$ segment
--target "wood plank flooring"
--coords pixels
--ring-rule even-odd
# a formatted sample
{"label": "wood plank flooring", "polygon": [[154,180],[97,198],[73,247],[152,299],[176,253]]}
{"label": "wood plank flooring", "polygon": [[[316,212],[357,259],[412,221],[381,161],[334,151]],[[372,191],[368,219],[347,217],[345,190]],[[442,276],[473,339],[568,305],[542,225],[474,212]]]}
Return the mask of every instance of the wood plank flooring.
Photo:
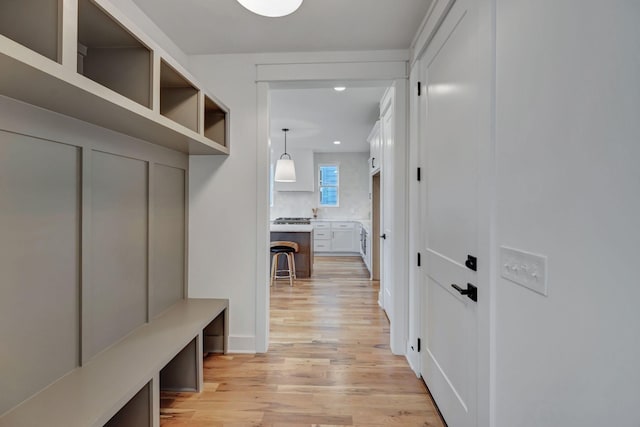
{"label": "wood plank flooring", "polygon": [[413,374],[404,357],[392,355],[389,349],[389,323],[377,303],[378,283],[367,280],[368,274],[360,258],[315,257],[314,278],[296,281],[291,288],[287,281],[280,281],[271,290],[270,348],[268,354],[248,355],[210,355],[204,360],[205,388],[204,393],[161,393],[161,425],[165,427],[188,426],[444,426],[423,383]]}

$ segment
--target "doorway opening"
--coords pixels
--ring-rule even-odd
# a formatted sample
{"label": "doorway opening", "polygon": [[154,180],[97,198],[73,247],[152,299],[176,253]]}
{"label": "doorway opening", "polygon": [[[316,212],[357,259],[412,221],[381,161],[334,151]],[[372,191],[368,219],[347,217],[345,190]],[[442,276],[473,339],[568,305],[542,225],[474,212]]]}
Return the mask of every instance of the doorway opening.
{"label": "doorway opening", "polygon": [[[319,82],[289,82],[271,83],[268,90],[270,173],[269,245],[274,241],[290,240],[298,243],[300,250],[294,255],[297,280],[320,278],[380,279],[379,204],[373,209],[373,187],[371,135],[380,115],[380,101],[391,82],[373,81],[366,82],[323,81]],[[293,159],[296,172],[296,182],[277,182],[273,179],[277,161],[285,153],[283,129],[288,129],[286,153]],[[285,257],[282,257],[278,270],[286,269]],[[375,154],[375,164],[380,164],[379,154]],[[380,191],[378,174],[377,200]],[[341,86],[347,89],[339,91],[334,89]],[[374,227],[374,211],[377,216]]]}

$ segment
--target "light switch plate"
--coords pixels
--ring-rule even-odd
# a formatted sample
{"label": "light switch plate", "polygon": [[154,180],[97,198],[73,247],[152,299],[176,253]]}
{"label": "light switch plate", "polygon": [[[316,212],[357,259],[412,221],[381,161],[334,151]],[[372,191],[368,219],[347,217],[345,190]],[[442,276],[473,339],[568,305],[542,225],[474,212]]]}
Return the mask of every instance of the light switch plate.
{"label": "light switch plate", "polygon": [[502,277],[527,288],[544,296],[548,296],[547,281],[547,256],[536,254],[512,248],[500,246],[500,268]]}

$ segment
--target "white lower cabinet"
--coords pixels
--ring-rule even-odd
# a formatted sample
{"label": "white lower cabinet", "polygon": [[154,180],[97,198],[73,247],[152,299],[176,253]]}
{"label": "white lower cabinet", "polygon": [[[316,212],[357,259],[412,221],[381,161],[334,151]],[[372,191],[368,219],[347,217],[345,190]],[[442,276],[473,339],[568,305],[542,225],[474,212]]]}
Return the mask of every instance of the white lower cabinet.
{"label": "white lower cabinet", "polygon": [[351,253],[357,253],[360,251],[359,247],[356,243],[359,241],[359,237],[355,234],[359,232],[356,226],[358,223],[345,221],[335,222],[323,221],[314,223],[314,252]]}
{"label": "white lower cabinet", "polygon": [[332,230],[331,247],[333,252],[354,252],[353,243],[353,229],[339,229],[337,230]]}

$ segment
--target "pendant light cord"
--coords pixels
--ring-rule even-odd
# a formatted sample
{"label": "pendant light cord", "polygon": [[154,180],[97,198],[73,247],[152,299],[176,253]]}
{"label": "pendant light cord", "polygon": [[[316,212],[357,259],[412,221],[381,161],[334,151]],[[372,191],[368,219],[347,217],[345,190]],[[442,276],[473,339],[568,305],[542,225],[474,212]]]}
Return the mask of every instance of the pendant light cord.
{"label": "pendant light cord", "polygon": [[280,159],[283,159],[284,156],[287,156],[290,160],[291,158],[291,157],[287,152],[287,132],[290,130],[287,128],[283,128],[282,130],[284,133],[284,152],[280,157]]}

